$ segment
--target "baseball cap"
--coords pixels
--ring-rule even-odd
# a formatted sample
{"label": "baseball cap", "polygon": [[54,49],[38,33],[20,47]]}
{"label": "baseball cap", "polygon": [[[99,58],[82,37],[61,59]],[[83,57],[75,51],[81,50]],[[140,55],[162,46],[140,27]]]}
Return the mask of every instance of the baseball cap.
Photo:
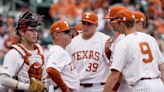
{"label": "baseball cap", "polygon": [[146,18],[144,14],[142,12],[138,11],[133,11],[133,13],[135,17],[135,21],[138,22],[146,22]]}
{"label": "baseball cap", "polygon": [[105,19],[110,19],[114,18],[117,13],[121,10],[124,9],[128,9],[126,7],[122,6],[114,6],[110,8],[107,15],[104,17],[102,18]]}
{"label": "baseball cap", "polygon": [[95,13],[91,12],[84,12],[82,15],[82,20],[80,21],[84,21],[89,22],[94,24],[98,24],[98,17]]}
{"label": "baseball cap", "polygon": [[63,20],[60,20],[52,24],[51,29],[50,27],[50,32],[51,36],[54,32],[62,32],[68,30],[69,30],[73,27],[71,27],[67,24],[69,23]]}
{"label": "baseball cap", "polygon": [[114,21],[112,21],[112,23],[117,22],[123,22],[134,21],[135,20],[135,16],[134,16],[133,12],[127,9],[122,9],[124,10],[120,10],[115,16]]}
{"label": "baseball cap", "polygon": [[78,30],[82,30],[82,22],[81,22],[75,26],[75,30],[78,31]]}

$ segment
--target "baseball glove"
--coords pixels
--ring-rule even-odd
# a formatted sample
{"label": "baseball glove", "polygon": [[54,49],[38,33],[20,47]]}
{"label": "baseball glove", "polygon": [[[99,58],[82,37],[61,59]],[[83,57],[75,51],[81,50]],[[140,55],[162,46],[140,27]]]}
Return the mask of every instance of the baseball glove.
{"label": "baseball glove", "polygon": [[31,78],[30,81],[30,85],[28,91],[29,92],[45,92],[46,88],[46,87],[42,82],[37,79],[33,78]]}

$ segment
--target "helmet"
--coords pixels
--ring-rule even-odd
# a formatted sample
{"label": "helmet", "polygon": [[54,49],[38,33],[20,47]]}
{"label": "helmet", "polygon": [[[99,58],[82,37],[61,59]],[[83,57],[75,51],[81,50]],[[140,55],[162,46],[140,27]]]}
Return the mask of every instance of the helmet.
{"label": "helmet", "polygon": [[28,26],[33,27],[39,26],[39,25],[43,24],[44,16],[40,15],[36,13],[31,10],[26,10],[19,19],[18,22],[17,26],[16,27],[16,32],[18,35],[18,30],[27,30]]}

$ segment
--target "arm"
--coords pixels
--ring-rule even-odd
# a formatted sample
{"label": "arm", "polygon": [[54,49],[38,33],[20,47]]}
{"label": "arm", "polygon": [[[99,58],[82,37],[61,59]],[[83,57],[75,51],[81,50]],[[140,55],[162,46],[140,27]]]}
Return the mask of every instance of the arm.
{"label": "arm", "polygon": [[122,78],[122,74],[121,73],[119,79],[113,89],[115,91],[113,92],[117,92],[118,89],[121,83]]}
{"label": "arm", "polygon": [[113,89],[116,84],[118,81],[121,73],[118,71],[113,69],[112,71],[111,69],[111,73],[108,78],[105,84],[105,86],[103,92],[113,92]]}
{"label": "arm", "polygon": [[21,57],[20,59],[19,54],[15,49],[13,49],[11,50],[5,55],[4,60],[4,61],[1,73],[0,74],[0,80],[2,85],[8,88],[15,90],[28,90],[29,86],[29,84],[21,82],[12,78],[12,77],[16,75],[17,70],[21,69],[20,68],[20,64],[19,66],[20,63],[17,62],[20,61]]}
{"label": "arm", "polygon": [[163,63],[159,65],[159,68],[161,72],[161,78],[164,84],[164,63]]}
{"label": "arm", "polygon": [[49,77],[51,77],[52,80],[61,88],[63,92],[67,92],[68,88],[67,86],[62,79],[59,71],[54,68],[50,67],[46,69],[47,73],[48,73]]}
{"label": "arm", "polygon": [[21,82],[18,81],[10,77],[8,76],[10,75],[5,74],[1,74],[0,76],[1,84],[6,87],[10,88],[14,90],[28,90],[29,86],[29,84]]}

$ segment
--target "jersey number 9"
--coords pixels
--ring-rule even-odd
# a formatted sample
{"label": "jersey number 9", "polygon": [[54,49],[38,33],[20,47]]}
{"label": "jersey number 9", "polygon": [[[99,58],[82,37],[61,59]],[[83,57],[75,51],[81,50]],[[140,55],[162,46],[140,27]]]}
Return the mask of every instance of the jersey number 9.
{"label": "jersey number 9", "polygon": [[148,59],[143,58],[143,62],[145,63],[149,63],[152,62],[153,58],[149,44],[146,42],[140,42],[139,44],[141,51],[142,54],[144,55],[148,55]]}

